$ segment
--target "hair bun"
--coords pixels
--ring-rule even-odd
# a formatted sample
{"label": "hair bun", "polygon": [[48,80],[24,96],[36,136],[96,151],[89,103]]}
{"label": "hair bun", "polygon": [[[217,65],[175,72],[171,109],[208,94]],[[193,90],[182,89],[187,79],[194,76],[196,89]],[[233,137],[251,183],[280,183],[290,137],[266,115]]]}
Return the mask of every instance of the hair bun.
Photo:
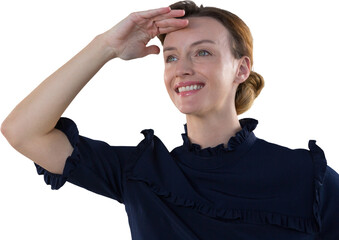
{"label": "hair bun", "polygon": [[255,99],[260,93],[264,86],[264,78],[259,74],[253,71],[252,70],[247,80],[239,85],[237,89],[235,100],[235,104],[237,113],[239,115],[243,113],[249,109],[252,105]]}

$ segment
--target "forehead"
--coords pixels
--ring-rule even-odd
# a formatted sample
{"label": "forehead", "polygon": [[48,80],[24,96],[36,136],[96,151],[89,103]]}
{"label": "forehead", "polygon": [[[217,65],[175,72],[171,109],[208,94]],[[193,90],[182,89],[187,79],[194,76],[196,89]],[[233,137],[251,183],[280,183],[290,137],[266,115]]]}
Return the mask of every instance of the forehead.
{"label": "forehead", "polygon": [[188,18],[189,24],[186,28],[182,29],[172,32],[168,33],[164,41],[164,47],[171,45],[180,45],[182,46],[186,44],[204,39],[208,39],[221,44],[227,43],[229,38],[229,33],[227,29],[217,20],[213,18],[209,17],[192,17]]}

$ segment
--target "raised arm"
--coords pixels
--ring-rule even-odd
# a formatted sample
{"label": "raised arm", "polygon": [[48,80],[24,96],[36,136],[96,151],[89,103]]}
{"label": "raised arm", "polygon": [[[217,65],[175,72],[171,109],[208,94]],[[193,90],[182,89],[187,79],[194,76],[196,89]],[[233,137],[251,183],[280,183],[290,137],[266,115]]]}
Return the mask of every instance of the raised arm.
{"label": "raised arm", "polygon": [[168,8],[163,8],[134,13],[131,14],[105,33],[101,34],[96,37],[80,52],[45,80],[23,100],[19,103],[4,121],[1,126],[1,131],[11,145],[18,151],[47,170],[53,173],[62,174],[67,157],[72,153],[73,148],[70,144],[66,136],[60,131],[54,128],[57,122],[65,110],[80,91],[101,68],[105,63],[114,58],[120,58],[126,60],[143,57],[152,54],[158,54],[160,50],[157,46],[146,46],[149,41],[159,34],[174,31],[184,27],[188,24],[187,20],[174,19],[184,15],[183,10],[172,10]]}

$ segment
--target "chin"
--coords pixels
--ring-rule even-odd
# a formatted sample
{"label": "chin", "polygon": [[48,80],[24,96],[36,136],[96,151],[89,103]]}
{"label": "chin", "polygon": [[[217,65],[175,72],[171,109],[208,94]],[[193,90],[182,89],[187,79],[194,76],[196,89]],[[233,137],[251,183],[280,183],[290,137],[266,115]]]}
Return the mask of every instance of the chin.
{"label": "chin", "polygon": [[192,109],[185,107],[180,106],[176,106],[179,111],[184,114],[189,114],[193,112],[195,111],[192,111]]}
{"label": "chin", "polygon": [[208,108],[208,106],[200,101],[196,100],[198,99],[192,100],[185,99],[187,100],[185,101],[176,101],[176,98],[173,102],[173,99],[172,101],[178,110],[182,113],[188,115],[201,115],[202,112]]}
{"label": "chin", "polygon": [[176,106],[179,111],[184,114],[189,115],[199,115],[198,113],[200,112],[198,108],[191,106]]}

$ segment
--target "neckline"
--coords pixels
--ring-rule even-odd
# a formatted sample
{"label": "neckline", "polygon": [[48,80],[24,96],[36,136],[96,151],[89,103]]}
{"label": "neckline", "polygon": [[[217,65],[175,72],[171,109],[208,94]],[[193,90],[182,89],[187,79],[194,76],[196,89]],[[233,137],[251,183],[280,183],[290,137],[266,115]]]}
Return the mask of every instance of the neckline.
{"label": "neckline", "polygon": [[233,137],[230,138],[226,147],[222,143],[214,147],[203,148],[198,144],[191,143],[187,135],[187,124],[184,125],[185,129],[185,133],[182,134],[183,144],[181,148],[183,152],[182,153],[186,152],[185,157],[180,160],[186,163],[184,164],[197,169],[214,169],[219,167],[225,164],[234,164],[237,162],[236,160],[243,156],[251,147],[257,139],[253,132],[259,122],[255,119],[249,118],[245,118],[240,120],[239,121],[242,129],[236,133]]}
{"label": "neckline", "polygon": [[191,152],[193,152],[199,155],[206,156],[214,155],[221,151],[228,152],[233,151],[247,139],[250,135],[254,135],[253,131],[256,127],[258,123],[257,119],[249,118],[239,119],[239,122],[242,129],[235,134],[235,136],[231,137],[228,142],[227,146],[225,147],[223,143],[220,144],[214,147],[201,148],[200,144],[191,143],[188,137],[187,132],[187,124],[184,125],[185,133],[182,134],[183,144],[184,147]]}

